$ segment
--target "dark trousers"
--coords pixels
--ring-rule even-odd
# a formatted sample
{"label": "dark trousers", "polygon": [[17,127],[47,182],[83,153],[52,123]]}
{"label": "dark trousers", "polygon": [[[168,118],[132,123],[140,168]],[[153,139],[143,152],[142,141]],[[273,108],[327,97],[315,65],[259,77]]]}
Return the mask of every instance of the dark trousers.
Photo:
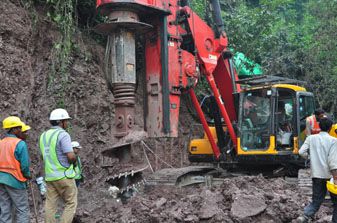
{"label": "dark trousers", "polygon": [[[312,201],[309,205],[305,207],[304,212],[305,215],[309,217],[313,217],[320,207],[325,198],[327,192],[326,183],[326,182],[331,179],[326,179],[312,178],[312,184],[313,182],[312,189],[313,192],[312,197]],[[330,194],[331,200],[333,204],[333,216],[332,221],[333,223],[337,223],[337,196],[331,193]]]}

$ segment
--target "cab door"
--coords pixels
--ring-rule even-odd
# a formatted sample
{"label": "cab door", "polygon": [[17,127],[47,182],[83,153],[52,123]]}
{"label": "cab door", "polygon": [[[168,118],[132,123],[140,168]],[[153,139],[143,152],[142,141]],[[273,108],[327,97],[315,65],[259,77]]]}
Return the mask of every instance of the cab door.
{"label": "cab door", "polygon": [[297,122],[295,109],[296,93],[292,89],[284,88],[275,88],[276,94],[275,106],[274,121],[274,128],[276,139],[276,149],[280,151],[281,150],[293,150],[293,138],[297,136]]}
{"label": "cab door", "polygon": [[315,107],[315,103],[313,94],[309,92],[297,92],[297,97],[296,95],[297,103],[297,117],[298,135],[298,139],[299,147],[302,145],[306,137],[305,131],[306,125],[306,118],[314,113]]}

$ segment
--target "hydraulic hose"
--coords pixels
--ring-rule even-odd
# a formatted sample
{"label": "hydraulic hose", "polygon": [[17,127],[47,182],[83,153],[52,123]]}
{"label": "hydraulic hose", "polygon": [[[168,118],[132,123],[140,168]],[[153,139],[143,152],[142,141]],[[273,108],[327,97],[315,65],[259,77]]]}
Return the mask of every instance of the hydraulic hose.
{"label": "hydraulic hose", "polygon": [[214,20],[216,24],[217,29],[219,36],[224,30],[224,24],[221,15],[221,10],[219,0],[210,0],[213,11],[213,14]]}

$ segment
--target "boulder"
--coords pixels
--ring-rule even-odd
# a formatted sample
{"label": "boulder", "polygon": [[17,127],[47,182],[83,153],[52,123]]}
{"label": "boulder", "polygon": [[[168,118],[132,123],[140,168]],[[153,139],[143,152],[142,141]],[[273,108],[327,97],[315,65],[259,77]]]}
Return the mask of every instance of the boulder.
{"label": "boulder", "polygon": [[264,199],[262,197],[250,195],[244,195],[240,194],[235,197],[231,207],[231,214],[236,217],[241,219],[257,215],[261,213],[265,210],[267,206]]}

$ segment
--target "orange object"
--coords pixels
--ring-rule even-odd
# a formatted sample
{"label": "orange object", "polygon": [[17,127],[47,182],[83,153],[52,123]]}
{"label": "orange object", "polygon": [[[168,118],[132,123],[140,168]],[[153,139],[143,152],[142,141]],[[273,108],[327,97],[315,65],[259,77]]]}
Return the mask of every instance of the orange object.
{"label": "orange object", "polygon": [[318,134],[321,130],[319,126],[319,123],[318,123],[316,118],[315,115],[312,115],[308,117],[307,120],[310,124],[311,128],[310,131],[311,129],[311,134]]}
{"label": "orange object", "polygon": [[16,159],[14,153],[17,145],[21,140],[17,138],[9,137],[7,137],[0,141],[0,171],[8,173],[15,177],[18,180],[22,182],[26,182],[27,180],[23,175],[21,171],[21,166],[20,162]]}

